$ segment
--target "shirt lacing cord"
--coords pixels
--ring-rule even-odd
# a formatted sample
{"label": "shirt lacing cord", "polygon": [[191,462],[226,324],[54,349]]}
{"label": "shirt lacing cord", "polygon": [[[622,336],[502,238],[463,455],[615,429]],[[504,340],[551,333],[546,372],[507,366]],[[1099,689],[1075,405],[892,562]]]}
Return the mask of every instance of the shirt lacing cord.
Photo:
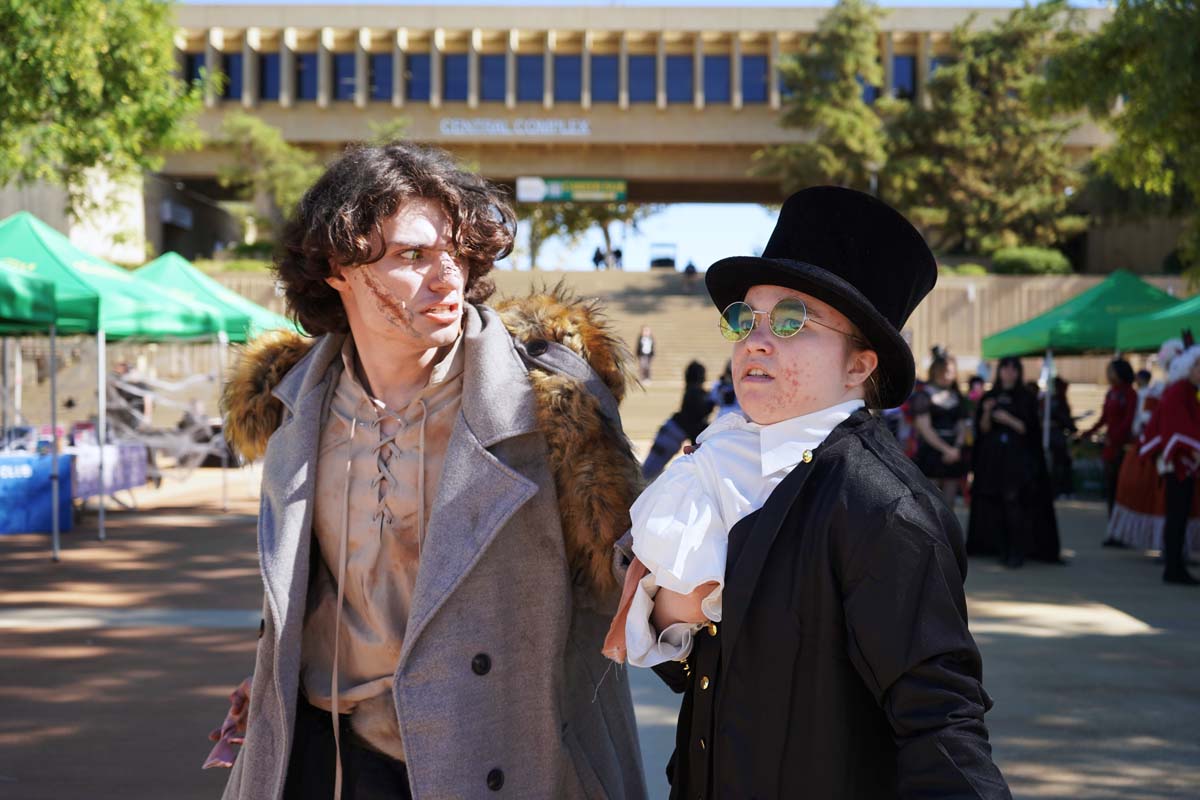
{"label": "shirt lacing cord", "polygon": [[[344,601],[344,585],[348,554],[350,501],[349,496],[353,460],[351,456],[359,422],[357,415],[363,401],[359,401],[350,420],[350,433],[343,491],[344,510],[338,561],[337,598],[333,647],[334,653],[331,673],[331,713],[335,745],[335,769],[334,800],[340,800],[342,793],[342,764],[340,748],[339,701],[339,680],[340,626]],[[382,482],[387,481],[387,490],[377,492],[378,505],[370,521],[379,523],[379,536],[382,537],[384,526],[393,524],[394,516],[386,501],[387,493],[399,486],[399,480],[390,469],[390,462],[396,446],[395,441],[406,428],[402,427],[394,433],[383,438],[372,447],[379,473],[370,481],[371,488],[378,490]],[[417,505],[417,547],[419,560],[425,534],[424,482],[425,464],[425,434],[428,409],[424,399],[417,399],[421,412],[418,433]],[[404,423],[391,414],[382,415],[377,413],[377,417],[366,425],[376,431],[388,417]]]}

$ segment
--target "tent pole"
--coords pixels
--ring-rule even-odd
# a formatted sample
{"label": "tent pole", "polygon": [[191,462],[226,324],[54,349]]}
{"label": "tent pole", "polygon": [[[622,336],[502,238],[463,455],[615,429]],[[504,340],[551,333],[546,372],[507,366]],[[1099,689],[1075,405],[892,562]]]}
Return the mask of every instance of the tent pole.
{"label": "tent pole", "polygon": [[1047,384],[1045,395],[1043,418],[1043,442],[1044,456],[1049,460],[1050,452],[1051,399],[1055,386],[1055,368],[1052,349],[1048,348],[1045,355],[1046,363]]}
{"label": "tent pole", "polygon": [[[225,374],[225,357],[229,342],[228,334],[222,329],[217,336],[217,379],[218,397],[220,397]],[[227,513],[229,509],[228,500],[228,444],[225,436],[224,425],[222,421],[221,458],[222,494],[222,511]]]}
{"label": "tent pole", "polygon": [[9,337],[0,337],[0,383],[2,387],[3,401],[0,407],[0,427],[3,437],[3,446],[6,451],[10,443],[9,436],[9,356]]}
{"label": "tent pole", "polygon": [[107,432],[106,417],[106,400],[107,378],[106,355],[106,333],[102,327],[97,334],[97,366],[98,370],[97,381],[98,393],[97,436],[99,444],[99,485],[98,508],[98,540],[106,541],[105,518],[106,484],[105,477],[105,441]]}
{"label": "tent pole", "polygon": [[56,325],[52,323],[49,330],[50,353],[49,357],[50,391],[51,449],[51,493],[52,509],[51,513],[52,527],[52,560],[58,563],[60,555],[60,529],[59,506],[60,496],[57,424],[57,388]]}

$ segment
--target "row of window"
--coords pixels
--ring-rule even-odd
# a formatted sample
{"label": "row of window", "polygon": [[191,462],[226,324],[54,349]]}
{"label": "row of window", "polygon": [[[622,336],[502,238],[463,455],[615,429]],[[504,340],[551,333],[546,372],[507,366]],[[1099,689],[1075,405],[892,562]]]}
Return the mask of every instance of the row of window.
{"label": "row of window", "polygon": [[[582,92],[582,56],[575,54],[554,54],[553,98],[558,103],[580,102]],[[542,102],[546,63],[542,54],[518,54],[516,58],[515,88],[517,102]],[[665,85],[667,103],[692,103],[694,96],[694,61],[691,55],[667,55],[665,61]],[[702,75],[705,103],[718,104],[731,102],[732,58],[725,55],[704,55]],[[656,55],[628,55],[628,86],[630,103],[655,103],[657,98]],[[591,100],[596,103],[617,103],[619,88],[619,64],[617,55],[591,55]],[[506,55],[500,54],[479,55],[479,99],[484,102],[504,102],[506,91]],[[768,58],[764,55],[743,55],[741,77],[742,101],[748,104],[768,102]],[[465,53],[442,53],[442,98],[447,101],[468,100],[469,58]],[[405,56],[405,97],[412,101],[429,101],[431,92],[431,54],[411,52]],[[391,101],[393,94],[393,54],[368,54],[368,96],[370,100]],[[332,98],[338,101],[353,101],[356,81],[356,54],[333,53],[332,58]],[[295,100],[316,100],[318,92],[318,55],[314,52],[295,53]],[[257,54],[259,62],[257,96],[263,100],[279,100],[282,66],[279,52]],[[893,83],[895,96],[911,100],[916,94],[917,64],[915,55],[898,55],[893,57]],[[222,98],[234,100],[243,97],[243,53],[223,53],[220,71],[225,75]],[[183,75],[189,82],[199,80],[206,62],[202,53],[186,53]],[[872,103],[880,93],[878,87],[864,85],[864,98]],[[931,63],[931,72],[946,60],[935,57]]]}

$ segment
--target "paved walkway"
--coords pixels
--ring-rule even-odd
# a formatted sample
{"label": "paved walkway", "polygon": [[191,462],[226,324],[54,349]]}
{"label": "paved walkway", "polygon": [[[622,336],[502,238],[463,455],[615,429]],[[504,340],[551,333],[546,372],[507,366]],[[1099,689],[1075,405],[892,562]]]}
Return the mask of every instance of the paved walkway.
{"label": "paved walkway", "polygon": [[[231,513],[222,514],[216,471],[199,471],[186,483],[138,493],[140,510],[111,512],[108,542],[97,542],[87,526],[66,536],[62,562],[50,563],[46,537],[26,535],[0,538],[0,798],[18,800],[186,800],[219,797],[225,774],[198,769],[209,747],[204,735],[223,715],[226,695],[252,666],[261,598],[254,534],[257,476],[247,470],[231,481]],[[1018,798],[1119,798],[1134,800],[1200,797],[1200,591],[1162,585],[1157,564],[1140,554],[1100,549],[1104,512],[1098,504],[1072,503],[1059,506],[1065,542],[1075,553],[1071,567],[1036,565],[1012,573],[986,561],[972,562],[968,587],[973,629],[984,653],[986,684],[997,705],[989,716],[997,758]],[[646,671],[635,670],[626,677],[632,682],[648,776],[658,799],[666,796],[662,767],[670,753],[677,700]]]}

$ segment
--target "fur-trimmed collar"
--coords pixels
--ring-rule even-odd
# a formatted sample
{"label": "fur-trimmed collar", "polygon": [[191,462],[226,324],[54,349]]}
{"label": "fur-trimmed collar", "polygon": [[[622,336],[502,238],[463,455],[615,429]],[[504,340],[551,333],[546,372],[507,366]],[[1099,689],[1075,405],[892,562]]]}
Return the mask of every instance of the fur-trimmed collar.
{"label": "fur-trimmed collar", "polygon": [[[614,542],[630,527],[628,509],[642,488],[639,465],[624,434],[602,416],[599,401],[576,379],[533,366],[528,373],[537,403],[538,427],[546,437],[559,500],[564,541],[576,585],[597,597],[614,596],[617,587],[611,568]],[[523,343],[542,340],[564,344],[585,359],[619,402],[632,379],[629,352],[612,331],[597,301],[584,301],[570,295],[561,285],[525,297],[504,299],[494,306],[512,337]],[[272,393],[318,340],[281,332],[260,336],[244,349],[223,392],[226,440],[244,457],[252,461],[264,455],[268,438],[282,422],[284,404]]]}

